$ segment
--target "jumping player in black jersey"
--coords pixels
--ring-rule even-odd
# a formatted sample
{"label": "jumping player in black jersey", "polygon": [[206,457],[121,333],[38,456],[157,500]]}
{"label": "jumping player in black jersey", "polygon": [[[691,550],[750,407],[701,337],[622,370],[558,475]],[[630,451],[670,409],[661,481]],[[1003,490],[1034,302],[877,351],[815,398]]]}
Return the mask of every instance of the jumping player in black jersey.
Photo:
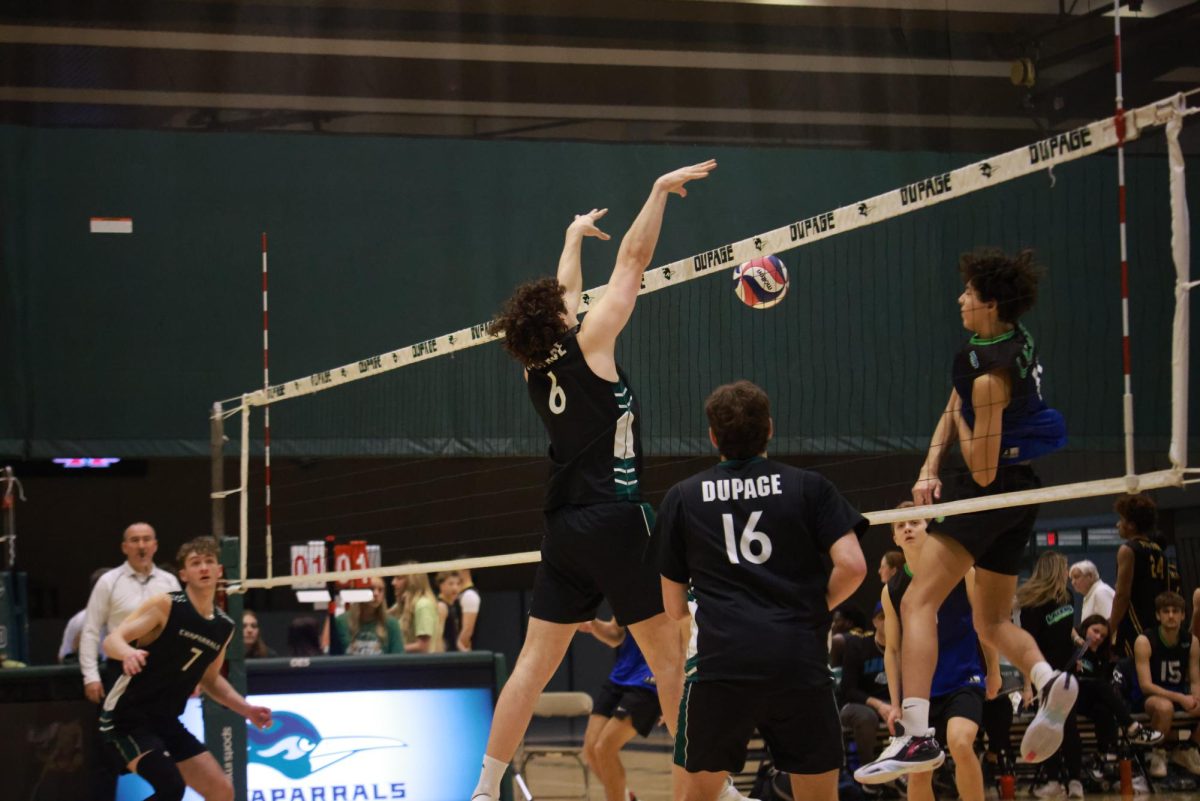
{"label": "jumping player in black jersey", "polygon": [[[985,496],[1041,486],[1029,462],[1066,444],[1065,426],[1060,414],[1045,405],[1041,393],[1042,370],[1032,336],[1019,320],[1035,303],[1040,272],[1028,250],[1012,258],[994,249],[964,254],[959,265],[965,287],[958,300],[963,324],[973,335],[954,359],[951,392],[913,491],[913,501],[920,506],[943,500],[943,485],[939,476],[943,455],[957,438],[965,465],[946,485],[945,501]],[[902,669],[905,695],[902,706],[903,740],[885,763],[872,763],[870,773],[876,781],[887,781],[905,773],[930,771],[945,758],[929,726],[929,690],[937,659],[937,610],[974,564],[976,593],[972,619],[982,642],[996,649],[1031,678],[1043,695],[1039,713],[1024,735],[1021,754],[1028,762],[1041,762],[1053,754],[1061,743],[1063,719],[1073,704],[1079,687],[1072,676],[1050,668],[1030,635],[1012,623],[1010,613],[1019,562],[1036,518],[1037,506],[1020,506],[935,519],[900,609],[903,624]]]}
{"label": "jumping player in black jersey", "polygon": [[595,224],[608,210],[596,210],[578,216],[568,229],[556,276],[519,285],[490,328],[504,333],[504,348],[523,366],[529,396],[549,435],[551,468],[545,504],[545,529],[525,642],[516,665],[499,698],[474,799],[498,799],[500,781],[527,728],[537,698],[561,662],[579,623],[592,620],[601,600],[607,598],[618,624],[628,627],[656,678],[665,719],[672,725],[682,689],[682,648],[677,627],[663,612],[656,570],[643,556],[652,524],[652,512],[641,501],[639,486],[642,456],[638,404],[626,377],[615,361],[615,343],[633,311],[643,272],[651,262],[669,195],[687,196],[686,183],[705,178],[717,165],[712,160],[661,175],[622,241],[607,288],[580,325],[576,317],[582,293],[581,246],[583,237],[609,238]]}
{"label": "jumping player in black jersey", "polygon": [[237,626],[213,601],[221,571],[216,540],[203,536],[182,545],[176,558],[184,591],[158,595],[146,602],[103,640],[107,656],[123,665],[123,673],[106,698],[100,720],[100,734],[125,767],[145,779],[156,790],[150,801],[180,801],[189,785],[207,801],[232,801],[233,785],[211,754],[183,726],[178,719],[197,684],[211,698],[264,729],[271,724],[271,711],[265,707],[249,705],[220,673],[226,647]]}
{"label": "jumping player in black jersey", "polygon": [[838,769],[843,760],[841,726],[825,642],[833,608],[853,594],[867,572],[858,540],[868,523],[823,476],[768,459],[765,450],[773,431],[767,394],[748,380],[718,387],[705,403],[711,438],[723,461],[675,485],[663,499],[652,545],[658,559],[664,607],[673,618],[687,618],[689,581],[696,600],[696,657],[689,661],[676,732],[674,763],[685,770],[683,799],[715,800],[726,783],[726,772],[741,772],[754,728],[762,734],[776,766],[789,774],[795,799],[836,801]]}

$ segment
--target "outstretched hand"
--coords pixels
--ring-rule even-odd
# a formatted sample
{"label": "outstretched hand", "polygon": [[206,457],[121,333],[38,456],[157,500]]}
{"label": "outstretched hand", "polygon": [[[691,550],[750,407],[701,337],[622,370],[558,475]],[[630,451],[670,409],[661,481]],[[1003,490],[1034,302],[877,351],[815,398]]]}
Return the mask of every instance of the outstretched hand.
{"label": "outstretched hand", "polygon": [[604,240],[609,240],[611,237],[596,226],[596,221],[607,214],[608,208],[598,209],[593,208],[591,211],[584,214],[577,214],[569,227],[569,229],[578,231],[582,236],[592,236]]}
{"label": "outstretched hand", "polygon": [[654,186],[660,190],[686,197],[687,193],[684,185],[690,181],[706,178],[716,167],[717,163],[714,158],[698,164],[680,168],[657,179]]}

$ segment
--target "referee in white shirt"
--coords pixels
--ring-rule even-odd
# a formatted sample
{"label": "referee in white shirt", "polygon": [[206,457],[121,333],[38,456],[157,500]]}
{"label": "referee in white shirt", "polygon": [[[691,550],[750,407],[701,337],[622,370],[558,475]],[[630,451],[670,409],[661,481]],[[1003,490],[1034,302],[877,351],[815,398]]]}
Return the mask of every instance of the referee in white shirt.
{"label": "referee in white shirt", "polygon": [[155,595],[179,591],[181,587],[175,575],[155,566],[153,559],[158,547],[155,531],[148,523],[139,522],[131,525],[124,531],[121,549],[128,561],[106,573],[96,582],[89,597],[79,647],[79,657],[85,694],[90,701],[98,704],[103,700],[107,690],[120,674],[122,666],[117,662],[102,681],[98,660],[101,629],[113,631],[144,602]]}

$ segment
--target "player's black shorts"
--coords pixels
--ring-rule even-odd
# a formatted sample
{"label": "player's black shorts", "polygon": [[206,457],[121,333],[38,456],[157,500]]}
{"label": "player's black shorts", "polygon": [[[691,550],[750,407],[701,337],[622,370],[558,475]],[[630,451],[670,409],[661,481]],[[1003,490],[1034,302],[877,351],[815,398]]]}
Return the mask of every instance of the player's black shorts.
{"label": "player's black shorts", "polygon": [[637,733],[643,737],[648,736],[661,716],[661,708],[657,692],[647,687],[617,685],[610,681],[606,681],[594,695],[592,714],[608,718],[629,719]]}
{"label": "player's black shorts", "polygon": [[782,771],[804,775],[819,774],[838,769],[843,762],[841,723],[832,685],[818,689],[786,681],[749,681],[739,682],[715,680],[686,683],[680,709],[673,761],[690,772],[706,771],[740,773],[744,767],[748,743],[756,727],[762,736],[777,768]]}
{"label": "player's black shorts", "polygon": [[160,751],[177,763],[187,760],[206,751],[205,747],[189,732],[177,718],[167,717],[144,719],[130,725],[123,725],[119,722],[114,723],[107,713],[102,713],[100,721],[101,735],[110,751],[116,753],[122,766],[126,766],[140,755],[152,751]]}
{"label": "player's black shorts", "polygon": [[[977,567],[1005,575],[1019,574],[1020,562],[1037,517],[1038,505],[1027,505],[976,512],[935,519],[929,526],[929,531],[946,536],[964,546],[974,558]],[[969,471],[963,468],[951,475],[943,486],[943,502],[975,498],[1040,487],[1041,483],[1030,465],[1000,465],[994,482],[983,488],[974,482]]]}
{"label": "player's black shorts", "polygon": [[944,745],[947,741],[946,733],[948,720],[952,718],[962,718],[973,722],[978,726],[982,726],[985,694],[979,687],[962,687],[947,694],[930,699],[929,715],[928,720],[935,726],[937,739]]}
{"label": "player's black shorts", "polygon": [[580,506],[564,506],[545,514],[546,532],[542,541],[541,560],[537,570],[530,613],[532,617],[550,622],[569,624],[591,620],[602,599],[607,599],[618,624],[625,626],[648,619],[664,611],[659,574],[647,552],[654,519],[649,504],[615,502]]}

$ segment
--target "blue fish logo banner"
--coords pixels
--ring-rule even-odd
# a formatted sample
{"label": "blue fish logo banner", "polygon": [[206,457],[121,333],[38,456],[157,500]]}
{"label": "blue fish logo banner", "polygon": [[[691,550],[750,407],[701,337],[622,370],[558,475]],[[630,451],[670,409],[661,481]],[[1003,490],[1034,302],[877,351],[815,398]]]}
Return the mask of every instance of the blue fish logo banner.
{"label": "blue fish logo banner", "polygon": [[302,779],[364,751],[408,747],[405,742],[394,738],[347,735],[323,737],[313,724],[301,715],[285,711],[273,711],[272,725],[263,731],[248,725],[248,762],[264,765],[291,779]]}

